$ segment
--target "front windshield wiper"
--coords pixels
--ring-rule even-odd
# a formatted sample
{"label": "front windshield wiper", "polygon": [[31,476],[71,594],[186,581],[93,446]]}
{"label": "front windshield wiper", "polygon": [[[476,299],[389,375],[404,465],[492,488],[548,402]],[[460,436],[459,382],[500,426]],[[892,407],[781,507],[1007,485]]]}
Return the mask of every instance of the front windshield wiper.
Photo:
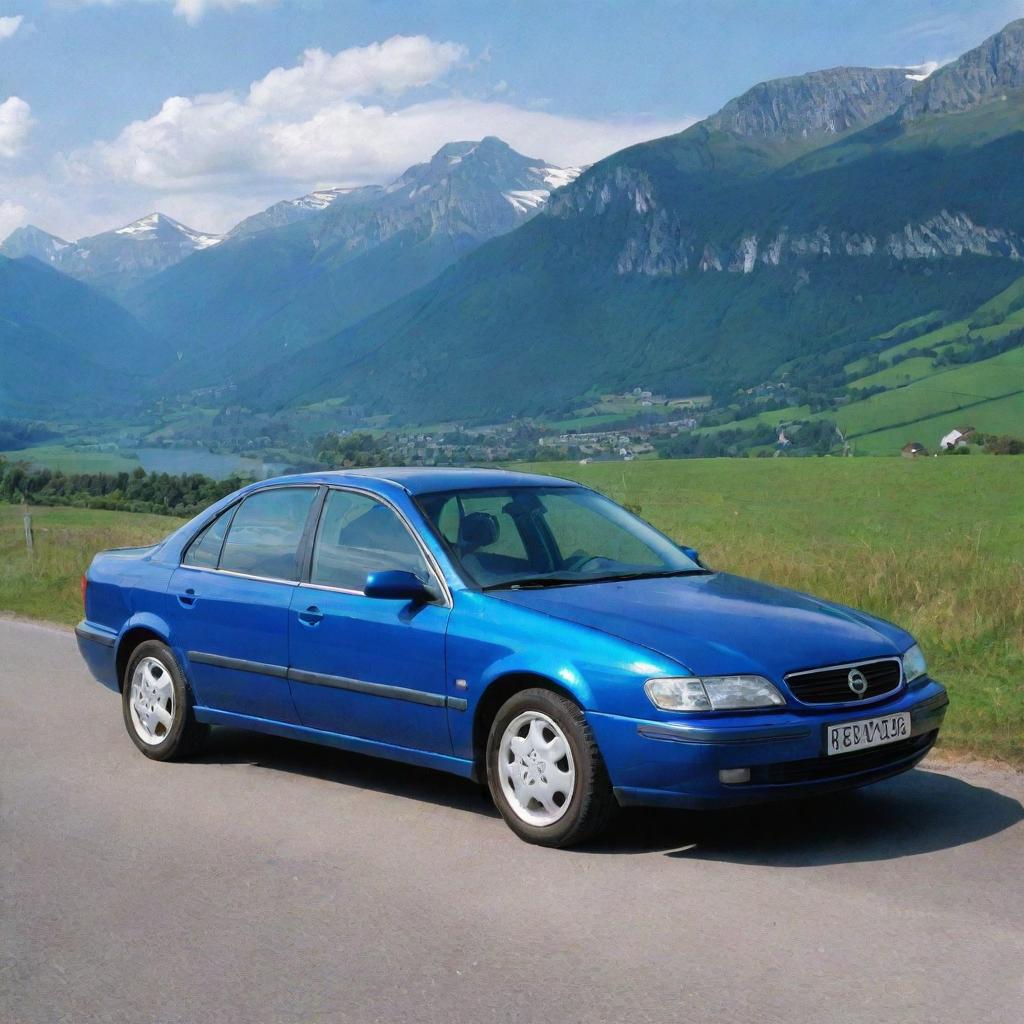
{"label": "front windshield wiper", "polygon": [[611,576],[600,577],[599,581],[622,580],[628,580],[679,577],[710,574],[712,570],[700,567],[687,569],[656,571],[657,570],[627,573]]}
{"label": "front windshield wiper", "polygon": [[481,588],[485,591],[504,589],[529,588],[537,588],[576,585],[584,583],[595,582],[594,578],[568,577],[553,575],[526,577],[487,585]]}
{"label": "front windshield wiper", "polygon": [[709,574],[710,570],[702,568],[689,569],[649,571],[603,575],[599,576],[570,577],[555,575],[549,575],[521,578],[483,586],[484,591],[507,589],[538,589],[549,587],[581,585],[653,578],[662,578]]}

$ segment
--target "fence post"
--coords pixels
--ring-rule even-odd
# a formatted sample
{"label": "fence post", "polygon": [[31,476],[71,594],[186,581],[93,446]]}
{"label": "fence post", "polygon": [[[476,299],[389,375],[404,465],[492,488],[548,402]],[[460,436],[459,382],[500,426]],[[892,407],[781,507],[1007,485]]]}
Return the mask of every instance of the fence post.
{"label": "fence post", "polygon": [[31,514],[30,514],[26,504],[23,508],[23,519],[25,540],[27,552],[31,556],[34,550],[34,545]]}

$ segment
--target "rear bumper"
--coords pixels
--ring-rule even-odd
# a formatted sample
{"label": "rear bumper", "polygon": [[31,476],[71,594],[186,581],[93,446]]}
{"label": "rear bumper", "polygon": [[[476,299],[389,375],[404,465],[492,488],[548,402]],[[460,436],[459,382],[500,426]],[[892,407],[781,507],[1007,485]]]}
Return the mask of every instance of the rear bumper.
{"label": "rear bumper", "polygon": [[[688,720],[640,720],[592,713],[588,714],[620,804],[697,808],[709,808],[756,803],[864,786],[913,768],[933,747],[949,701],[943,686],[926,678],[886,701],[866,707],[849,707],[819,711],[791,711]],[[911,713],[911,731],[909,739],[848,754],[827,757],[825,746],[826,726],[905,711]],[[750,782],[722,784],[718,772],[731,768],[749,768]]]}
{"label": "rear bumper", "polygon": [[88,621],[82,621],[74,628],[79,650],[91,673],[103,685],[115,691],[120,689],[116,668],[116,651],[117,635],[111,631]]}

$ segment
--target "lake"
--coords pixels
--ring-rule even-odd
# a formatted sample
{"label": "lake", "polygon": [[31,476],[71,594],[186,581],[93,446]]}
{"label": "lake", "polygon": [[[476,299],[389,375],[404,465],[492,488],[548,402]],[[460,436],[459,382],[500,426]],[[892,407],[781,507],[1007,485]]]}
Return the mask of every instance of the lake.
{"label": "lake", "polygon": [[215,453],[199,449],[139,448],[136,452],[140,463],[146,471],[173,474],[199,473],[215,479],[221,479],[235,474],[252,475],[260,479],[280,474],[286,469],[285,463],[267,462],[234,454]]}

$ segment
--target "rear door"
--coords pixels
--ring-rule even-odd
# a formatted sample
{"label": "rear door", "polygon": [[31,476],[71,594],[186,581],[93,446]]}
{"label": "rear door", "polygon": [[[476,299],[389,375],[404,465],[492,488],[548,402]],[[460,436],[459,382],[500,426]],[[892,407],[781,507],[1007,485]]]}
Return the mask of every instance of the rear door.
{"label": "rear door", "polygon": [[[447,593],[411,529],[392,506],[365,492],[333,488],[327,493],[315,538],[309,580],[293,591],[289,624],[292,695],[303,726],[431,752],[451,753],[446,710],[445,635],[450,609]],[[429,604],[365,597],[363,590],[368,573],[394,568],[416,573],[444,596]]]}
{"label": "rear door", "polygon": [[304,542],[308,542],[318,493],[317,486],[284,486],[254,492],[209,527],[190,546],[170,582],[176,618],[173,631],[179,653],[184,656],[199,704],[227,712],[295,724],[298,720],[288,685],[288,619],[292,596],[297,586]]}

